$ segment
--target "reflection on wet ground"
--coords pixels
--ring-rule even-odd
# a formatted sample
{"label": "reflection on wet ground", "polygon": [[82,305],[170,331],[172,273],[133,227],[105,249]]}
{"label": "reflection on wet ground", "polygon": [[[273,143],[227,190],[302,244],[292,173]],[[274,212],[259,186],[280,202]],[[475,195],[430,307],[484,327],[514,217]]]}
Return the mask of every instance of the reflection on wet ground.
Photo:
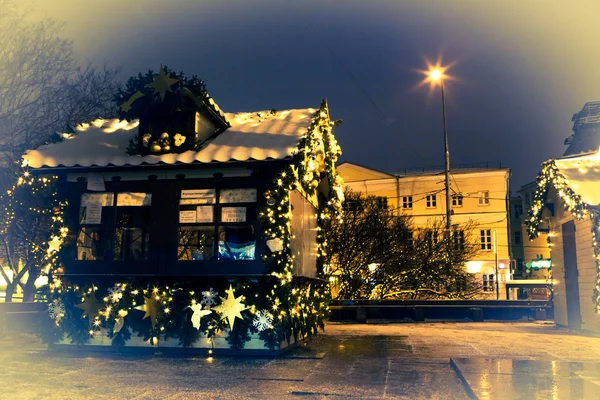
{"label": "reflection on wet ground", "polygon": [[481,400],[489,399],[600,399],[600,363],[586,362],[574,362],[473,358],[469,359],[459,358],[451,361],[458,369],[457,373],[465,380],[477,398]]}

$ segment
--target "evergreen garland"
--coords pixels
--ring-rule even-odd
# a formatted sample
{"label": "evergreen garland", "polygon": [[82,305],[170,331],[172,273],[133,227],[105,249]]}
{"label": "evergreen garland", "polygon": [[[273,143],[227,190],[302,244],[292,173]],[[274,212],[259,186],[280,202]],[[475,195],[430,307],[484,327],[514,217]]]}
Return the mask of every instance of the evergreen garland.
{"label": "evergreen garland", "polygon": [[591,219],[592,241],[596,271],[596,282],[594,288],[594,293],[592,299],[594,303],[596,313],[600,313],[600,247],[598,241],[600,230],[600,216],[597,210],[590,208],[575,191],[570,188],[568,180],[560,171],[554,160],[550,160],[542,164],[542,170],[536,179],[537,187],[533,200],[532,205],[525,220],[530,238],[535,239],[539,234],[538,228],[542,220],[542,212],[547,199],[548,191],[550,187],[554,188],[565,207],[573,216],[576,220],[582,220],[589,217]]}

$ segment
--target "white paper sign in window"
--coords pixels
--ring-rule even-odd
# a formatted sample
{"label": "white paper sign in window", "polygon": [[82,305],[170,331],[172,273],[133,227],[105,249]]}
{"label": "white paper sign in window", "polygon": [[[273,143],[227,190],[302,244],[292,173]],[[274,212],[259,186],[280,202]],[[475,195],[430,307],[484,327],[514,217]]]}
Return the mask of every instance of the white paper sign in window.
{"label": "white paper sign in window", "polygon": [[87,182],[87,190],[94,191],[105,191],[105,184],[103,174],[91,173],[88,175]]}
{"label": "white paper sign in window", "polygon": [[214,221],[213,212],[214,207],[212,206],[198,206],[196,211],[197,213],[197,218],[196,222],[199,223],[211,223]]}
{"label": "white paper sign in window", "polygon": [[196,223],[196,217],[197,219],[196,210],[188,210],[186,211],[180,211],[179,216],[179,222],[182,223]]}
{"label": "white paper sign in window", "polygon": [[220,191],[220,195],[219,199],[220,203],[255,203],[257,200],[257,189],[224,189]]}
{"label": "white paper sign in window", "polygon": [[221,222],[246,222],[246,207],[223,207],[221,215]]}
{"label": "white paper sign in window", "polygon": [[[100,224],[101,222],[102,207],[112,207],[114,204],[114,193],[83,193],[81,197],[80,210],[80,215],[79,220],[81,224]],[[89,210],[90,206],[94,210]]]}
{"label": "white paper sign in window", "polygon": [[192,190],[182,190],[181,193],[180,204],[214,204],[216,200],[216,191],[213,189],[196,189]]}
{"label": "white paper sign in window", "polygon": [[102,204],[96,203],[91,203],[93,204],[88,204],[85,208],[84,214],[82,218],[82,223],[87,224],[101,224],[102,210]]}

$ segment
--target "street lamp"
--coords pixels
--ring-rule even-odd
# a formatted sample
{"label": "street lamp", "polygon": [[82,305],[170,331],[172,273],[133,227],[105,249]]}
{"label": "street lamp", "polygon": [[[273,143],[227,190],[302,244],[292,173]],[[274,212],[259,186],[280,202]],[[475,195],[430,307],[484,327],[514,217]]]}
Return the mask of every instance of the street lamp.
{"label": "street lamp", "polygon": [[443,123],[445,153],[445,183],[446,205],[446,234],[450,237],[451,227],[451,217],[450,194],[449,174],[450,166],[450,159],[448,147],[448,139],[446,121],[446,115],[444,91],[444,83],[445,74],[444,76],[445,69],[438,67],[432,67],[428,72],[428,79],[434,84],[439,83],[441,91]]}

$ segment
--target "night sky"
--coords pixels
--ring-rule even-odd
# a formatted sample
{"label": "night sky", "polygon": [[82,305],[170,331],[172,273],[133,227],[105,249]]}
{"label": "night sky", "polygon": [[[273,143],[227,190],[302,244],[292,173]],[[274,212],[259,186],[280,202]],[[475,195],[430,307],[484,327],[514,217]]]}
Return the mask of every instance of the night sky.
{"label": "night sky", "polygon": [[427,60],[454,64],[448,73],[457,79],[445,84],[451,164],[498,161],[513,171],[512,190],[536,177],[541,161],[562,155],[564,139],[571,134],[571,117],[587,101],[600,100],[600,58],[597,17],[600,13],[600,1],[553,1],[513,0],[494,1],[234,0],[207,1],[203,0],[37,0],[34,17],[44,15],[65,21],[64,35],[73,39],[82,63],[87,59],[123,66],[122,80],[140,71],[157,70],[161,63],[204,79],[209,92],[223,110],[228,112],[317,107],[323,97],[328,99],[332,117],[345,122],[335,131],[344,153],[341,159],[395,173],[405,168],[443,165],[443,133],[439,90],[432,93],[427,86],[418,87]]}

